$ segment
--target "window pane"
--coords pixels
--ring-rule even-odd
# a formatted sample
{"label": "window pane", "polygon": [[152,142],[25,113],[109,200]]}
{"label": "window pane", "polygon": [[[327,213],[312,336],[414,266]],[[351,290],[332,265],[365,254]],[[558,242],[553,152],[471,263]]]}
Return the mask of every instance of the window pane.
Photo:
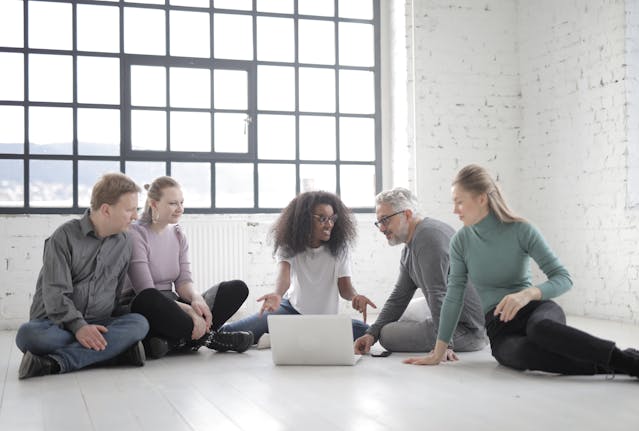
{"label": "window pane", "polygon": [[257,128],[258,146],[258,158],[263,159],[295,159],[295,117],[283,115],[270,115],[262,114],[258,116]]}
{"label": "window pane", "polygon": [[302,15],[334,16],[334,0],[298,0],[298,13]]}
{"label": "window pane", "polygon": [[296,187],[295,174],[295,166],[287,164],[260,164],[258,167],[259,189],[259,207],[264,208],[284,208],[295,195]]}
{"label": "window pane", "polygon": [[165,55],[166,51],[165,37],[165,12],[161,10],[126,7],[124,11],[124,48],[126,53],[131,54]]}
{"label": "window pane", "polygon": [[71,4],[44,2],[36,2],[28,1],[29,44],[29,48],[38,48],[72,50],[72,9]]}
{"label": "window pane", "polygon": [[142,191],[138,196],[138,206],[143,209],[146,199],[146,192],[144,188],[144,184],[150,184],[155,178],[166,175],[166,164],[163,162],[157,162],[145,161],[139,162],[127,161],[125,165],[125,171],[127,175],[133,179]]}
{"label": "window pane", "polygon": [[216,152],[248,153],[248,123],[247,121],[248,115],[243,113],[215,113],[214,134],[215,142],[214,147]]}
{"label": "window pane", "polygon": [[215,8],[235,10],[248,10],[248,11],[252,10],[252,0],[213,0],[213,7]]}
{"label": "window pane", "polygon": [[340,186],[341,190],[340,195],[345,204],[349,207],[373,207],[375,196],[375,170],[374,166],[349,165],[342,165],[340,168]]}
{"label": "window pane", "polygon": [[21,48],[24,45],[23,40],[24,25],[23,20],[23,1],[6,1],[0,2],[0,46]]}
{"label": "window pane", "polygon": [[258,109],[265,110],[270,110],[293,111],[295,108],[295,75],[293,67],[262,66],[258,66],[257,92],[258,100]]}
{"label": "window pane", "polygon": [[81,103],[120,104],[120,72],[119,59],[115,58],[87,57],[80,56],[77,58],[78,100]]}
{"label": "window pane", "polygon": [[29,130],[30,152],[33,154],[72,154],[73,130],[73,113],[72,108],[42,107],[29,107]]}
{"label": "window pane", "polygon": [[346,23],[339,23],[339,30],[340,37],[339,44],[339,61],[340,65],[347,65],[369,67],[374,65],[374,27],[370,24]]}
{"label": "window pane", "polygon": [[21,106],[0,106],[0,153],[23,154],[24,152],[24,108]]}
{"label": "window pane", "polygon": [[336,146],[335,141],[336,137],[335,124],[335,120],[333,117],[313,116],[300,116],[300,159],[305,160],[336,160]]}
{"label": "window pane", "polygon": [[265,17],[257,17],[257,54],[258,60],[268,61],[294,62],[294,23],[293,19]]}
{"label": "window pane", "polygon": [[299,61],[303,63],[328,64],[335,64],[335,30],[334,23],[325,21],[299,20]]}
{"label": "window pane", "polygon": [[211,117],[209,112],[171,112],[170,117],[170,121],[171,151],[184,151],[207,152],[211,152]]}
{"label": "window pane", "polygon": [[242,70],[228,70],[216,69],[214,72],[214,106],[218,109],[248,109],[248,79],[247,72]]}
{"label": "window pane", "polygon": [[307,68],[299,68],[299,78],[300,82],[299,87],[299,107],[300,111],[315,112],[335,112],[335,72],[331,69]]}
{"label": "window pane", "polygon": [[320,165],[302,164],[300,167],[300,187],[302,192],[318,190],[327,191],[332,193],[336,193],[336,169],[335,165]]}
{"label": "window pane", "polygon": [[170,5],[177,6],[203,7],[208,8],[209,6],[209,1],[211,0],[170,0]]}
{"label": "window pane", "polygon": [[193,57],[210,57],[210,18],[208,13],[176,11],[170,11],[170,54],[174,56]]}
{"label": "window pane", "polygon": [[215,13],[214,18],[214,54],[215,58],[219,58],[245,60],[253,60],[253,35],[252,18],[248,16]]}
{"label": "window pane", "polygon": [[23,54],[15,53],[0,53],[0,63],[3,67],[0,67],[0,99],[5,100],[24,101],[24,63]]}
{"label": "window pane", "polygon": [[78,108],[77,118],[78,153],[82,155],[120,155],[120,111],[116,109],[94,109]]}
{"label": "window pane", "polygon": [[257,0],[257,11],[261,12],[282,13],[288,13],[292,14],[294,9],[293,8],[293,0]]}
{"label": "window pane", "polygon": [[73,98],[72,83],[73,79],[72,56],[29,54],[29,100],[34,101],[59,102],[72,102]]}
{"label": "window pane", "polygon": [[145,106],[166,107],[166,67],[142,66],[131,66],[131,104],[134,106]]}
{"label": "window pane", "polygon": [[339,108],[341,113],[350,113],[371,114],[375,113],[375,96],[374,73],[367,71],[342,70],[339,72],[340,82],[340,104]]}
{"label": "window pane", "polygon": [[144,150],[165,151],[167,147],[166,136],[166,113],[162,111],[151,111],[133,110],[131,114],[131,138],[133,150]]}
{"label": "window pane", "polygon": [[346,18],[373,19],[373,9],[372,0],[339,0],[339,17]]}
{"label": "window pane", "polygon": [[29,185],[29,194],[30,192],[29,204],[34,207],[71,207],[73,203],[73,190],[72,161],[46,160],[30,160],[29,165],[30,178]]}
{"label": "window pane", "polygon": [[171,176],[179,182],[184,195],[185,205],[188,208],[207,208],[211,206],[211,165],[208,163],[171,163]]}
{"label": "window pane", "polygon": [[103,174],[113,172],[120,172],[120,164],[116,161],[78,161],[78,207],[89,207],[92,189],[95,183]]}
{"label": "window pane", "polygon": [[253,164],[243,163],[217,163],[215,168],[216,170],[215,179],[216,207],[223,208],[250,208],[254,207],[253,177],[254,173],[254,169]]}
{"label": "window pane", "polygon": [[170,104],[172,107],[195,108],[211,109],[211,104],[210,86],[211,80],[209,69],[171,67],[170,70]]}
{"label": "window pane", "polygon": [[24,197],[23,160],[0,160],[0,206],[7,207],[22,207],[24,204]]}
{"label": "window pane", "polygon": [[354,118],[342,117],[340,120],[340,160],[363,161],[375,161],[375,126],[373,118]]}
{"label": "window pane", "polygon": [[118,7],[77,4],[77,42],[78,50],[85,51],[110,52],[119,52],[120,35],[119,16],[119,11]]}

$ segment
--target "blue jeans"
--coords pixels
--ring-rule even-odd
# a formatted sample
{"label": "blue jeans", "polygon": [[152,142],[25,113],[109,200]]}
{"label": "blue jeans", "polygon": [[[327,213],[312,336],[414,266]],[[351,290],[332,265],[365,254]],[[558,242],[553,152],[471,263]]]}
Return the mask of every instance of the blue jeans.
{"label": "blue jeans", "polygon": [[107,342],[106,350],[98,351],[84,347],[77,341],[73,333],[60,327],[48,319],[38,319],[32,320],[20,326],[16,336],[16,344],[23,353],[28,351],[36,355],[47,355],[51,357],[59,364],[61,373],[68,372],[84,368],[90,365],[109,360],[122,353],[131,346],[144,338],[149,328],[147,320],[141,315],[133,313],[102,320],[87,322],[91,324],[96,324],[106,326],[109,331],[103,334]]}
{"label": "blue jeans", "polygon": [[[290,303],[288,299],[282,299],[280,306],[275,312],[265,312],[260,316],[258,313],[235,322],[225,324],[219,329],[222,332],[249,331],[253,333],[255,344],[263,334],[268,332],[267,316],[271,314],[284,314],[289,315],[296,314],[300,314]],[[366,331],[370,326],[360,320],[352,319],[353,337],[354,340],[365,334]]]}

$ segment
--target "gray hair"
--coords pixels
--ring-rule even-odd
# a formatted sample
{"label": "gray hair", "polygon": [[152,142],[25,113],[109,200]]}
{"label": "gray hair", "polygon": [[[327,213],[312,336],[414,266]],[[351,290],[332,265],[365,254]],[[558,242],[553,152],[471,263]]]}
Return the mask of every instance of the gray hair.
{"label": "gray hair", "polygon": [[399,211],[409,209],[416,215],[420,215],[419,207],[419,203],[415,195],[408,189],[400,187],[397,187],[390,190],[382,191],[375,197],[376,205],[387,204],[391,206],[394,211]]}

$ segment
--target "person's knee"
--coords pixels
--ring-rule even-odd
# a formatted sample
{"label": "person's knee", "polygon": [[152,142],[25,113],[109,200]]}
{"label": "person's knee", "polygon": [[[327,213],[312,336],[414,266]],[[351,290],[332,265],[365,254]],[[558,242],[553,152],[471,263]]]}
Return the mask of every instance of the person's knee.
{"label": "person's knee", "polygon": [[71,342],[75,339],[69,331],[68,336],[69,340],[65,340],[67,337],[63,335],[61,339],[52,336],[43,325],[37,324],[33,322],[28,322],[22,325],[21,325],[16,334],[16,346],[23,352],[30,351],[30,352],[38,355],[50,353],[65,343],[65,341]]}
{"label": "person's knee", "polygon": [[151,310],[155,309],[163,301],[165,301],[165,297],[163,295],[160,291],[154,288],[147,288],[138,293],[131,303],[131,312],[136,313],[145,314]]}
{"label": "person's knee", "polygon": [[218,290],[218,294],[222,291],[226,293],[232,293],[235,297],[240,298],[242,302],[248,297],[249,291],[248,287],[244,281],[240,280],[232,280],[226,281],[220,283]]}
{"label": "person's knee", "polygon": [[131,337],[132,340],[136,341],[141,340],[146,336],[148,332],[150,327],[147,319],[143,315],[136,313],[129,313],[119,318],[127,327],[127,335]]}

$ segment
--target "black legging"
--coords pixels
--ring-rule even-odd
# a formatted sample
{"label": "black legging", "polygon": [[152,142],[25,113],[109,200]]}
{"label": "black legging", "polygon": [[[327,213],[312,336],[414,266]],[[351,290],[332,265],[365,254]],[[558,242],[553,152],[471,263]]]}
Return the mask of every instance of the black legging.
{"label": "black legging", "polygon": [[[147,337],[155,336],[176,342],[184,340],[190,340],[193,329],[193,322],[190,316],[180,308],[176,301],[178,296],[171,292],[166,294],[156,289],[150,288],[142,291],[135,297],[131,305],[131,312],[142,314],[148,320],[150,327]],[[220,283],[205,292],[203,296],[212,313],[212,325],[211,330],[215,331],[231,317],[240,307],[248,296],[248,287],[242,280],[233,280]]]}
{"label": "black legging", "polygon": [[610,372],[609,366],[612,352],[615,347],[613,342],[601,339],[566,325],[564,312],[555,302],[548,300],[532,301],[520,310],[511,322],[501,322],[498,316],[493,316],[494,309],[485,315],[487,333],[490,340],[492,354],[500,364],[519,370],[536,370],[569,375],[589,375]]}

